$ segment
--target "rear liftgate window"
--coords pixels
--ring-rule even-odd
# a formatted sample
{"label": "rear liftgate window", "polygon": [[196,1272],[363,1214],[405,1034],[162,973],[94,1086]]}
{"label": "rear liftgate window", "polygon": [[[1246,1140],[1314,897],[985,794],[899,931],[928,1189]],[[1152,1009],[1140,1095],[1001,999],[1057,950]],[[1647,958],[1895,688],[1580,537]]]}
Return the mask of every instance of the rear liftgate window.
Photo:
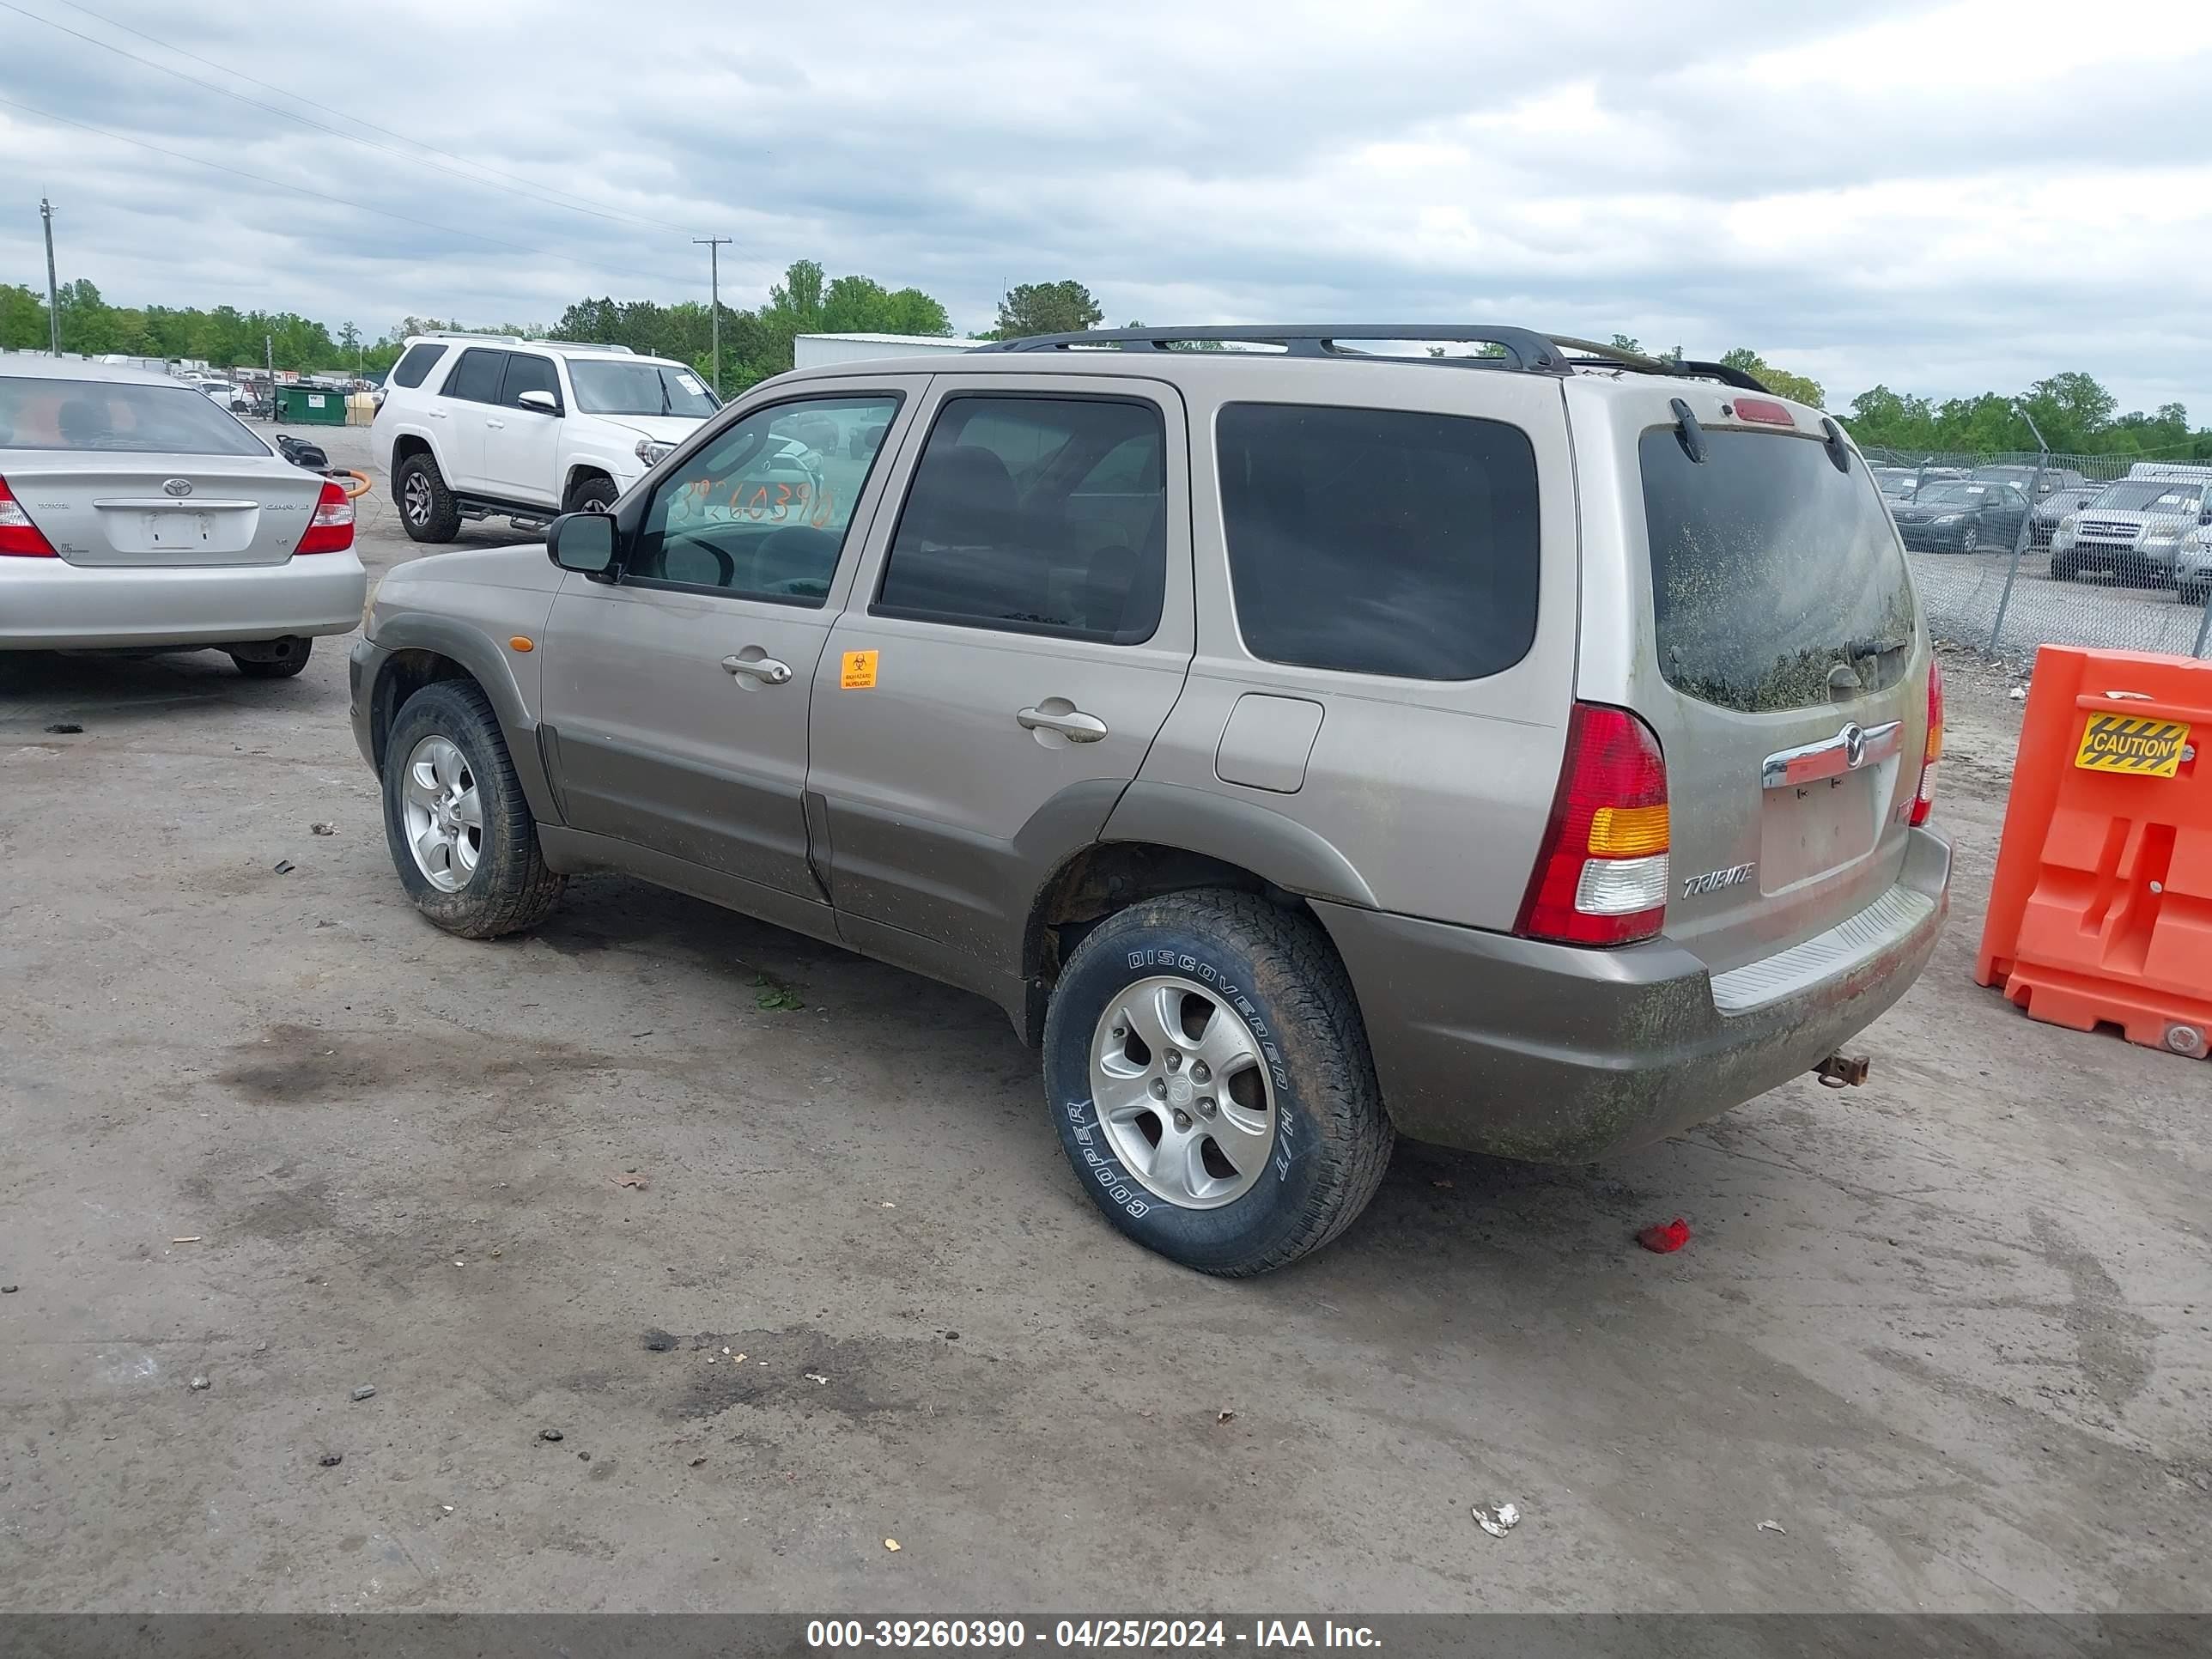
{"label": "rear liftgate window", "polygon": [[1666,681],[1686,695],[1723,708],[1753,712],[1805,708],[1893,685],[1904,672],[1913,641],[1915,606],[1904,557],[1877,492],[1856,456],[1840,471],[1820,439],[1705,428],[1703,464],[1692,462],[1674,427],[1647,430],[1638,446],[1650,547],[1658,660]]}
{"label": "rear liftgate window", "polygon": [[1486,419],[1366,409],[1249,404],[1224,406],[1216,422],[1224,521],[1239,629],[1248,650],[1265,660],[1352,672],[1440,681],[1466,681],[1497,673],[1519,661],[1533,644],[1536,623],[1540,549],[1534,447],[1520,428]]}

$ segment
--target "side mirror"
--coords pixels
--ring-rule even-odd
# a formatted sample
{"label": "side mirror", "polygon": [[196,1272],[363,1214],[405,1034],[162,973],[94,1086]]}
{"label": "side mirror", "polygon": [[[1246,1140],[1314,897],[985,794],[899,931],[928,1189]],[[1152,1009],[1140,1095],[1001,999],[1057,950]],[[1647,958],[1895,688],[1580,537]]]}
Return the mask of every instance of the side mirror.
{"label": "side mirror", "polygon": [[553,393],[542,390],[532,389],[520,392],[518,398],[519,406],[536,411],[550,415],[560,412]]}
{"label": "side mirror", "polygon": [[595,511],[565,514],[553,520],[547,530],[548,556],[557,567],[600,580],[611,580],[616,563],[617,526],[612,515]]}

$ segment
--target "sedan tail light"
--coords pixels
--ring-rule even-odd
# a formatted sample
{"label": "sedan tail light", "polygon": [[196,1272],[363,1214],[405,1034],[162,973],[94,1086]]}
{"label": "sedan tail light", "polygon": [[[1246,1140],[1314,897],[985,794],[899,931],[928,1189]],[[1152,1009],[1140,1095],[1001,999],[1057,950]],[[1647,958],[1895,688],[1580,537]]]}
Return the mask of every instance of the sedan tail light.
{"label": "sedan tail light", "polygon": [[348,550],[355,541],[356,514],[353,503],[341,485],[333,481],[325,481],[313,514],[295,551],[295,556]]}
{"label": "sedan tail light", "polygon": [[1615,708],[1577,702],[1571,711],[1565,757],[1543,845],[1515,931],[1525,937],[1580,945],[1613,945],[1653,937],[1662,927],[1669,884],[1669,812],[1665,764],[1656,734],[1632,713]]}
{"label": "sedan tail light", "polygon": [[58,557],[57,550],[51,544],[10,490],[4,476],[0,476],[0,556]]}

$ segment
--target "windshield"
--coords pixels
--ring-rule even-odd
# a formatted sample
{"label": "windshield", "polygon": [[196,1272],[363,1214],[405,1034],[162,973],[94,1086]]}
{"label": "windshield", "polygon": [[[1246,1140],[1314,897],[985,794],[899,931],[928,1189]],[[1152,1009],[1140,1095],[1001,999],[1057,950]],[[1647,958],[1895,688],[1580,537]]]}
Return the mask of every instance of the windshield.
{"label": "windshield", "polygon": [[2099,508],[2129,512],[2188,513],[2197,511],[2201,498],[2201,487],[2160,480],[2134,480],[2115,483],[2092,503]]}
{"label": "windshield", "polygon": [[1991,485],[1949,483],[1929,486],[1917,492],[1914,505],[1923,507],[1942,505],[1965,507],[1978,504],[1991,492]]}
{"label": "windshield", "polygon": [[205,394],[189,385],[153,385],[40,377],[0,378],[0,448],[211,455],[267,455],[268,447]]}
{"label": "windshield", "polygon": [[1848,665],[1866,690],[1883,690],[1901,677],[1914,640],[1916,609],[1905,561],[1891,520],[1858,461],[1839,472],[1820,440],[1748,432],[1705,431],[1704,462],[1691,461],[1672,426],[1645,431],[1638,446],[1649,538],[1656,649],[1662,675],[1678,690],[1721,707],[1753,712],[1808,708],[1829,702],[1832,671]]}
{"label": "windshield", "polygon": [[587,412],[612,415],[685,416],[703,419],[719,406],[704,383],[687,369],[672,366],[624,360],[571,360],[568,365],[578,408]]}

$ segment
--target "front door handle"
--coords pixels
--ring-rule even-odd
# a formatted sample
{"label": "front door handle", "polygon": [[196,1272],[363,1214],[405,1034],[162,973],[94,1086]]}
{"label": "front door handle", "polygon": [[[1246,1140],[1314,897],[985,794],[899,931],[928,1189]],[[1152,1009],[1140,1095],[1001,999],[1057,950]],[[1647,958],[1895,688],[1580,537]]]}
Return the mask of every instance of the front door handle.
{"label": "front door handle", "polygon": [[490,428],[504,429],[505,422],[501,420],[488,417],[485,422],[486,428]]}
{"label": "front door handle", "polygon": [[792,679],[792,671],[787,663],[770,658],[747,659],[732,654],[721,659],[721,666],[732,675],[750,678],[770,685],[782,685]]}
{"label": "front door handle", "polygon": [[1092,715],[1072,708],[1065,712],[1049,712],[1037,706],[1020,709],[1016,717],[1019,725],[1031,732],[1041,729],[1053,731],[1076,743],[1097,742],[1109,734],[1106,723]]}

